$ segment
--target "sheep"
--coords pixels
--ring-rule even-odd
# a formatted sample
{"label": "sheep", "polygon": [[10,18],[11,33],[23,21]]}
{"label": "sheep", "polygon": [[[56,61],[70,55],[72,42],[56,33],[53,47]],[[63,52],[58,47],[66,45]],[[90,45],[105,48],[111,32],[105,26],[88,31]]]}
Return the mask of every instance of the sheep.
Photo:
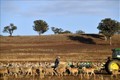
{"label": "sheep", "polygon": [[38,72],[41,79],[45,77],[45,67],[42,66],[41,65],[37,71]]}
{"label": "sheep", "polygon": [[78,73],[79,69],[77,68],[73,68],[69,67],[67,68],[70,72],[70,74],[74,75],[78,75]]}
{"label": "sheep", "polygon": [[91,65],[93,66],[92,67],[96,68],[95,69],[95,71],[102,73],[105,69],[105,65],[104,67],[105,63],[95,63]]}
{"label": "sheep", "polygon": [[5,74],[8,74],[8,69],[5,67],[6,68],[2,67],[0,69],[0,76],[1,74],[4,78]]}
{"label": "sheep", "polygon": [[83,67],[82,69],[85,74],[86,72],[87,76],[90,72],[92,76],[92,73],[95,77],[95,68],[89,68]]}
{"label": "sheep", "polygon": [[38,75],[39,75],[39,68],[35,67],[32,67],[32,74],[33,76]]}
{"label": "sheep", "polygon": [[114,69],[113,68],[111,77],[115,76],[117,79],[117,75],[120,75],[120,74],[119,70]]}
{"label": "sheep", "polygon": [[13,76],[17,77],[20,73],[20,68],[18,67],[10,67],[8,68],[9,74],[15,75]]}
{"label": "sheep", "polygon": [[54,69],[49,67],[50,68],[45,68],[45,75],[51,74],[53,76],[55,74],[57,74]]}
{"label": "sheep", "polygon": [[32,76],[32,67],[21,67],[21,72],[25,75],[27,76],[31,74]]}
{"label": "sheep", "polygon": [[66,67],[65,66],[61,67],[58,66],[55,70],[59,76],[63,76],[66,71]]}

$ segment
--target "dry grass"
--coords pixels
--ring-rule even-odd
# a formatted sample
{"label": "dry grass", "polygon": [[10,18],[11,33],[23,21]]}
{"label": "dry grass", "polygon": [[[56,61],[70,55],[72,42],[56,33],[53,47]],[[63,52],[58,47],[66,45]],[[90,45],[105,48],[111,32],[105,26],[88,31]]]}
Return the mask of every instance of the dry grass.
{"label": "dry grass", "polygon": [[[24,36],[6,37],[0,37],[0,61],[54,61],[54,60],[58,55],[61,56],[61,60],[64,61],[103,61],[109,56],[111,56],[111,49],[115,48],[120,47],[120,35],[117,35],[113,36],[112,41],[113,45],[111,46],[107,44],[109,43],[104,41],[104,37],[100,35],[92,34],[83,34],[81,35],[56,35],[38,36]],[[102,57],[99,57],[100,56]]]}

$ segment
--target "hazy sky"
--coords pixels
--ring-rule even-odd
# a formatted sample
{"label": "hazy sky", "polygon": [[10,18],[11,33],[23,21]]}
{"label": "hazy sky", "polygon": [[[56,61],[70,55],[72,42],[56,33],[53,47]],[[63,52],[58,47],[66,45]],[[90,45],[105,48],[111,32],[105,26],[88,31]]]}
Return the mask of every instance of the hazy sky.
{"label": "hazy sky", "polygon": [[34,25],[33,21],[38,20],[43,20],[47,22],[49,26],[49,30],[45,33],[43,34],[53,34],[52,30],[51,32],[51,27],[56,27],[61,28],[64,30],[68,30],[72,32],[74,32],[77,30],[82,30],[86,32],[87,33],[98,33],[97,27],[100,21],[105,18],[110,18],[115,20],[120,21],[120,0],[0,0],[0,34],[5,35],[9,35],[6,33],[2,33],[4,27],[10,25],[10,23],[14,23],[14,25],[16,25],[18,29],[12,34],[15,35],[38,35],[38,33],[34,31],[32,26]]}

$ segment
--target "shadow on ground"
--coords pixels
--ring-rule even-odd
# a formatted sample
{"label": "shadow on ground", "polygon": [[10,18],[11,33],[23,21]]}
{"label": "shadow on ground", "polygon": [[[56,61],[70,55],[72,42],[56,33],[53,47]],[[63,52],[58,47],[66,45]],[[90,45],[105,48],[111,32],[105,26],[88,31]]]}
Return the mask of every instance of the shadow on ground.
{"label": "shadow on ground", "polygon": [[82,42],[80,43],[91,44],[96,44],[92,38],[88,38],[81,36],[68,36],[68,38],[72,40]]}
{"label": "shadow on ground", "polygon": [[100,38],[98,39],[104,40],[104,36],[96,34],[80,34],[82,35],[95,38]]}

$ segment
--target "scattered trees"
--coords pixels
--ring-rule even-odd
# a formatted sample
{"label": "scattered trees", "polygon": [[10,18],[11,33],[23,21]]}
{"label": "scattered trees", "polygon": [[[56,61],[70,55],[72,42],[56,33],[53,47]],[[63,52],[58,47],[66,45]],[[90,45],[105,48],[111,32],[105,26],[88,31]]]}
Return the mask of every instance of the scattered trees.
{"label": "scattered trees", "polygon": [[77,30],[76,33],[77,34],[85,34],[85,32],[81,30]]}
{"label": "scattered trees", "polygon": [[66,30],[65,31],[61,28],[59,28],[51,27],[51,29],[54,33],[55,34],[68,34],[73,32]]}
{"label": "scattered trees", "polygon": [[98,26],[97,29],[99,29],[100,33],[101,33],[105,36],[105,40],[109,40],[108,39],[110,40],[109,44],[111,45],[112,44],[111,39],[111,38],[116,32],[120,30],[120,23],[118,21],[114,20],[113,20],[110,18],[106,18],[102,20],[101,21]]}
{"label": "scattered trees", "polygon": [[48,26],[48,25],[45,21],[41,20],[35,20],[34,23],[33,30],[38,32],[39,34],[40,35],[47,31],[49,29]]}
{"label": "scattered trees", "polygon": [[68,34],[73,33],[71,31],[67,30],[64,31],[60,33],[63,34]]}
{"label": "scattered trees", "polygon": [[120,29],[119,29],[116,34],[120,34]]}
{"label": "scattered trees", "polygon": [[63,30],[64,29],[60,28],[51,27],[51,29],[54,33],[55,34],[60,34]]}
{"label": "scattered trees", "polygon": [[15,27],[13,23],[11,23],[10,26],[5,26],[3,30],[3,33],[9,33],[10,35],[11,37],[13,33],[13,31],[17,29],[16,25]]}
{"label": "scattered trees", "polygon": [[2,36],[1,33],[0,36]]}

